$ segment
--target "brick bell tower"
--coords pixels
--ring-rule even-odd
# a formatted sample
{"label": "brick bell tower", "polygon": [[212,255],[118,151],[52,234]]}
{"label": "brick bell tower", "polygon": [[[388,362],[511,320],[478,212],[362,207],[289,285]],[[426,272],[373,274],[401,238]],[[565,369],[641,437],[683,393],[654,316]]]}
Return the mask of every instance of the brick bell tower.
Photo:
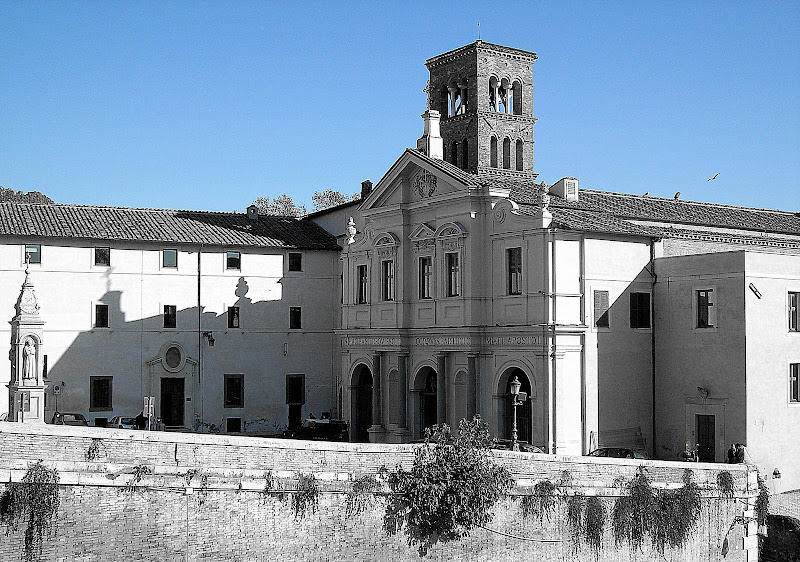
{"label": "brick bell tower", "polygon": [[538,58],[536,53],[479,41],[426,60],[426,66],[431,72],[427,90],[429,109],[438,111],[441,116],[440,129],[444,147],[444,159],[466,171],[480,176],[537,178],[534,172],[534,125],[537,119],[533,115],[533,64]]}

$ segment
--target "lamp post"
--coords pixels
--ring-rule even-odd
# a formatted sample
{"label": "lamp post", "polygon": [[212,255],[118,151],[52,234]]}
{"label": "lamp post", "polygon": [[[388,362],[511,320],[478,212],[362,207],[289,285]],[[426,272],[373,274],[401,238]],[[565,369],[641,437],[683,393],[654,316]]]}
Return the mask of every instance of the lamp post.
{"label": "lamp post", "polygon": [[519,450],[518,440],[517,419],[517,414],[516,410],[518,406],[522,405],[527,398],[527,393],[520,391],[522,385],[519,381],[517,376],[515,374],[514,377],[510,383],[510,390],[512,398],[512,410],[513,414],[512,421],[512,450],[517,451]]}

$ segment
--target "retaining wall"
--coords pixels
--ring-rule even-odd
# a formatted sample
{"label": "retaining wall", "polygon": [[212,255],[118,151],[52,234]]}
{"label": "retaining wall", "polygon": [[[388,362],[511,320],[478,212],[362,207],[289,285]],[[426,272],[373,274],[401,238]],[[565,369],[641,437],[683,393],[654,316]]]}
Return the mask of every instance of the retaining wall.
{"label": "retaining wall", "polygon": [[[415,446],[332,443],[241,437],[50,426],[28,427],[12,423],[0,423],[0,482],[20,481],[30,464],[39,460],[59,471],[61,500],[55,532],[43,542],[42,561],[328,561],[400,561],[420,559],[415,549],[408,546],[404,535],[387,536],[382,527],[383,501],[377,496],[365,512],[348,518],[344,505],[353,480],[367,474],[375,475],[381,467],[411,466]],[[614,544],[609,514],[620,491],[619,482],[632,478],[641,464],[657,486],[679,487],[686,467],[693,469],[696,482],[703,488],[703,507],[694,536],[684,548],[665,552],[666,560],[743,561],[755,559],[753,524],[743,525],[741,518],[755,494],[755,473],[746,466],[554,456],[495,451],[496,461],[507,466],[517,480],[513,495],[529,494],[536,481],[548,479],[558,484],[568,476],[569,485],[560,488],[560,493],[603,496],[608,513],[603,546],[598,557],[584,544],[577,545],[570,537],[563,501],[549,519],[542,522],[521,516],[520,502],[508,499],[498,506],[488,529],[478,529],[457,542],[435,545],[426,558],[434,561],[577,560],[584,561],[649,560],[656,556],[647,543],[641,550]],[[313,474],[321,489],[318,510],[299,519],[290,504],[263,492],[270,474],[289,491],[296,489],[299,474]],[[19,560],[24,550],[24,522],[0,544],[0,560]],[[719,470],[728,470],[734,476],[736,499],[721,498],[715,482]]]}

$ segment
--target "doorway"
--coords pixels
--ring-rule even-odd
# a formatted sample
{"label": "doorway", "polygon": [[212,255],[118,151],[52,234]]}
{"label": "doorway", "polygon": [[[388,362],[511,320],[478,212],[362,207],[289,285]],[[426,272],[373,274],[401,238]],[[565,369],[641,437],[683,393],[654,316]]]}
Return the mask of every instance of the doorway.
{"label": "doorway", "polygon": [[362,364],[357,367],[353,374],[351,390],[351,442],[369,442],[369,435],[368,430],[372,423],[372,404],[373,382],[372,374],[368,367]]}
{"label": "doorway", "polygon": [[161,417],[163,422],[166,427],[184,427],[184,403],[185,399],[184,382],[185,378],[169,378],[165,377],[161,379]]}
{"label": "doorway", "polygon": [[697,449],[698,461],[703,462],[715,462],[715,452],[716,448],[715,433],[716,429],[715,425],[715,416],[707,414],[696,414],[696,423]]}
{"label": "doorway", "polygon": [[420,394],[420,436],[424,437],[426,429],[436,425],[437,421],[437,374],[432,368],[426,367],[426,372],[422,372],[417,376],[422,376],[424,381],[424,386]]}

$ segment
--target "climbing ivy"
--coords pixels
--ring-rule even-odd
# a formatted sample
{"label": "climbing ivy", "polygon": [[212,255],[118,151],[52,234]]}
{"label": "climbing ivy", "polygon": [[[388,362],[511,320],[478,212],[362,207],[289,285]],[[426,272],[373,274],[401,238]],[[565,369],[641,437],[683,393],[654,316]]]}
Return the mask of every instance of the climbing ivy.
{"label": "climbing ivy", "polygon": [[730,472],[726,470],[722,470],[717,474],[716,479],[717,485],[720,491],[721,496],[729,499],[733,497],[734,493],[734,481]]}
{"label": "climbing ivy", "polygon": [[543,522],[545,519],[549,521],[552,514],[555,510],[556,506],[556,486],[549,480],[541,480],[535,484],[532,495],[527,495],[522,497],[520,506],[522,514],[524,518],[535,517],[539,522]]}
{"label": "climbing ivy", "polygon": [[26,559],[31,562],[40,559],[44,535],[53,533],[57,530],[56,514],[60,504],[59,484],[59,476],[56,469],[46,467],[41,460],[29,467],[21,482],[8,484],[0,497],[0,521],[7,526],[7,531],[16,530],[20,519],[27,519],[24,544]]}
{"label": "climbing ivy", "polygon": [[300,474],[298,477],[297,489],[291,495],[291,507],[296,519],[301,519],[305,517],[308,512],[313,513],[317,511],[318,507],[319,488],[313,474]]}
{"label": "climbing ivy", "polygon": [[348,492],[345,501],[345,516],[349,518],[359,515],[371,507],[375,499],[375,493],[379,487],[379,483],[373,475],[363,475],[353,481],[351,488]]}
{"label": "climbing ivy", "polygon": [[404,528],[409,545],[416,546],[421,556],[425,556],[431,547],[440,542],[449,542],[465,536],[476,526],[485,526],[493,517],[492,508],[510,489],[512,481],[509,470],[492,462],[490,448],[492,441],[486,424],[477,416],[472,420],[462,420],[457,434],[453,434],[447,424],[441,424],[426,432],[425,444],[416,449],[412,469],[406,470],[399,466],[395,470],[386,472],[388,484],[392,493],[388,495],[384,520],[384,529],[391,536]]}
{"label": "climbing ivy", "polygon": [[760,527],[766,525],[769,512],[769,504],[770,498],[769,491],[763,479],[759,474],[757,478],[759,491],[756,498],[754,508],[757,523]]}
{"label": "climbing ivy", "polygon": [[627,485],[627,494],[617,499],[612,514],[612,527],[616,545],[626,541],[634,548],[641,548],[644,538],[648,535],[654,548],[658,553],[663,554],[666,546],[674,548],[682,546],[686,542],[696,526],[701,509],[699,488],[693,480],[693,472],[687,468],[684,472],[682,487],[676,490],[656,490],[652,487],[643,467],[639,467],[635,476]]}

